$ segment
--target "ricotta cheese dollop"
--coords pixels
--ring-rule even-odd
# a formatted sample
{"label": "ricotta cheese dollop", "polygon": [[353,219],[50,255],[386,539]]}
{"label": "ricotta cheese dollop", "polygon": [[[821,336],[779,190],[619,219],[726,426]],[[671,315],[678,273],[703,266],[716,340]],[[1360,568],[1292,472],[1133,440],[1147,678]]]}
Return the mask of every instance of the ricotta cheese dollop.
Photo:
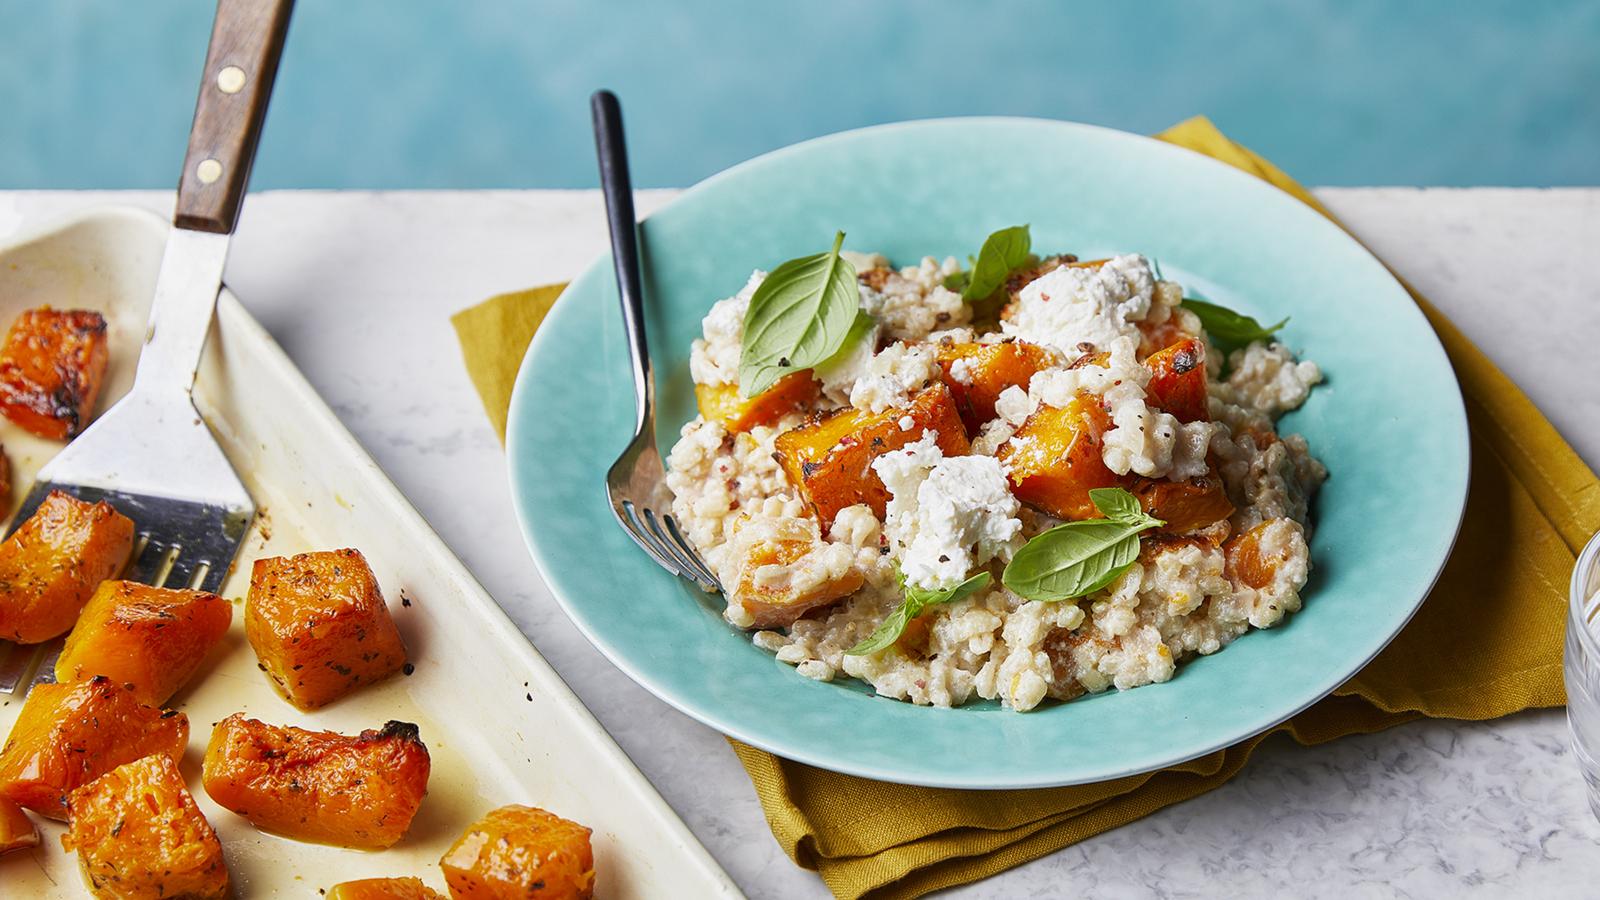
{"label": "ricotta cheese dollop", "polygon": [[1150,312],[1155,281],[1145,257],[1134,254],[1115,257],[1094,268],[1059,266],[1024,286],[1012,313],[1001,323],[1003,332],[1029,342],[1053,347],[1071,359],[1083,351],[1078,345],[1088,343],[1103,351],[1118,337],[1137,337],[1136,324]]}
{"label": "ricotta cheese dollop", "polygon": [[885,533],[900,552],[900,565],[907,585],[930,590],[949,588],[965,579],[972,570],[996,558],[1008,560],[1022,542],[1022,525],[1017,516],[1019,505],[996,458],[985,456],[945,457],[936,443],[937,435],[931,432],[919,440],[875,460],[872,466],[892,495],[886,510]]}
{"label": "ricotta cheese dollop", "polygon": [[715,303],[702,322],[702,338],[694,340],[691,345],[690,372],[695,383],[709,386],[737,384],[745,317],[752,297],[768,274],[764,271],[755,269],[739,293]]}

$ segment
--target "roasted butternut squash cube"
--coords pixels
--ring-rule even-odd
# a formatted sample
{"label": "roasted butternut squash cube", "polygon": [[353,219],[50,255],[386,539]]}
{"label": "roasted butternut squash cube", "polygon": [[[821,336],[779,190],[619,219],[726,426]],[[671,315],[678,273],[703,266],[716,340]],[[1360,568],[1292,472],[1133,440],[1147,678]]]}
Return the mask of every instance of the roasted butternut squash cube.
{"label": "roasted butternut squash cube", "polygon": [[1161,479],[1135,478],[1128,488],[1139,500],[1145,512],[1166,522],[1159,530],[1170,533],[1179,534],[1204,528],[1232,515],[1234,507],[1227,495],[1221,479],[1213,470],[1206,475],[1180,481]]}
{"label": "roasted butternut squash cube", "polygon": [[37,846],[39,842],[39,834],[36,827],[19,806],[8,800],[0,799],[0,855]]}
{"label": "roasted butternut squash cube", "polygon": [[896,650],[904,656],[913,659],[927,658],[930,645],[933,620],[935,616],[931,611],[917,616],[908,621],[905,629],[893,645]]}
{"label": "roasted butternut squash cube", "polygon": [[1152,374],[1146,389],[1147,403],[1169,413],[1182,422],[1209,421],[1205,371],[1206,351],[1203,342],[1190,338],[1179,341],[1147,358],[1143,364]]}
{"label": "roasted butternut squash cube", "polygon": [[1098,397],[1081,391],[1065,408],[1040,406],[995,453],[1006,469],[1015,497],[1059,518],[1072,520],[1101,517],[1088,495],[1091,489],[1121,486],[1127,479],[1112,472],[1102,460],[1103,436],[1114,424]]}
{"label": "roasted butternut squash cube", "polygon": [[130,581],[102,581],[77,621],[54,668],[58,683],[81,682],[95,675],[108,675],[115,683],[130,685],[141,703],[160,707],[194,675],[210,649],[227,630],[232,618],[232,604],[211,592],[158,588]]}
{"label": "roasted butternut squash cube", "polygon": [[126,563],[134,541],[134,523],[105,502],[89,504],[58,490],[49,494],[34,514],[0,545],[0,638],[23,643],[39,643],[69,631],[100,582],[117,574]]}
{"label": "roasted butternut squash cube", "polygon": [[939,347],[938,360],[943,372],[943,382],[950,391],[968,433],[974,433],[996,416],[995,404],[1001,392],[1014,386],[1026,389],[1032,376],[1056,362],[1051,352],[1037,345],[1021,341],[1008,341],[996,344],[963,343]]}
{"label": "roasted butternut squash cube", "polygon": [[0,413],[40,437],[61,440],[77,435],[90,421],[110,362],[106,322],[99,313],[85,310],[55,310],[45,307],[24,311],[12,324],[0,353]]}
{"label": "roasted butternut squash cube", "polygon": [[393,877],[364,879],[340,883],[328,889],[325,900],[443,900],[443,896],[416,877]]}
{"label": "roasted butternut squash cube", "polygon": [[0,797],[56,820],[65,817],[67,794],[127,762],[158,753],[180,760],[188,738],[188,719],[181,713],[142,705],[132,690],[100,675],[78,684],[40,684],[31,689],[0,755]]}
{"label": "roasted butternut squash cube", "polygon": [[1277,577],[1279,569],[1286,563],[1291,548],[1287,545],[1274,549],[1268,547],[1266,538],[1273,527],[1281,525],[1283,519],[1269,519],[1255,525],[1250,529],[1229,539],[1224,545],[1227,573],[1236,583],[1258,590],[1268,587]]}
{"label": "roasted butternut squash cube", "polygon": [[[838,511],[856,504],[867,504],[881,519],[890,495],[871,465],[877,457],[920,439],[926,432],[936,432],[936,442],[947,457],[969,453],[968,438],[950,390],[940,382],[917,393],[909,408],[892,408],[878,414],[854,408],[841,410],[777,436],[774,450],[791,482],[799,488],[826,532]],[[910,428],[900,427],[905,418],[910,418]]]}
{"label": "roasted butternut squash cube", "polygon": [[345,549],[259,559],[254,564],[245,610],[246,634],[264,670],[289,700],[303,710],[321,707],[361,686],[378,682],[403,668],[407,653],[372,571],[360,551]]}
{"label": "roasted butternut squash cube", "polygon": [[787,627],[810,610],[833,603],[855,592],[864,584],[864,573],[853,563],[853,554],[836,545],[822,541],[815,522],[808,517],[755,520],[744,519],[736,525],[731,545],[738,566],[729,603],[743,610],[743,617],[729,616],[749,628]]}
{"label": "roasted butternut squash cube", "polygon": [[73,791],[67,799],[69,829],[61,840],[66,849],[76,851],[94,896],[108,900],[157,900],[161,898],[228,898],[229,877],[219,840],[191,796],[174,760],[158,753],[132,761]]}
{"label": "roasted butternut squash cube", "polygon": [[1159,323],[1146,319],[1137,323],[1140,339],[1137,353],[1141,359],[1145,359],[1175,344],[1196,336],[1184,330],[1177,316],[1171,315]]}
{"label": "roasted butternut squash cube", "polygon": [[590,840],[591,829],[541,809],[518,805],[509,805],[493,810],[467,829],[441,860],[447,886],[454,900],[575,900],[592,897],[595,871]]}
{"label": "roasted butternut squash cube", "polygon": [[393,845],[405,834],[425,794],[430,770],[430,756],[414,724],[390,721],[381,729],[363,731],[357,736],[271,725],[235,713],[215,726],[203,762],[203,786],[211,799],[263,829],[296,839],[363,849],[380,849]]}
{"label": "roasted butternut squash cube", "polygon": [[708,421],[720,421],[729,432],[740,433],[760,425],[771,425],[788,413],[806,410],[820,395],[820,386],[809,369],[792,373],[781,378],[765,391],[752,398],[741,398],[737,384],[711,385],[695,384],[695,393],[699,412]]}

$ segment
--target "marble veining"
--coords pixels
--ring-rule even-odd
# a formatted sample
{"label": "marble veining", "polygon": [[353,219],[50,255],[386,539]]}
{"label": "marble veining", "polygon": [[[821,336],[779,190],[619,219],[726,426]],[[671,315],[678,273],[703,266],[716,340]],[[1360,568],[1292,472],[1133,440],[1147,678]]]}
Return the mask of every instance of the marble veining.
{"label": "marble veining", "polygon": [[[745,774],[720,736],[652,698],[605,661],[565,618],[533,569],[510,511],[503,456],[461,366],[448,314],[492,294],[572,277],[605,248],[603,209],[596,192],[270,192],[249,198],[226,279],[383,467],[565,678],[751,897],[827,897],[817,876],[792,865],[773,842]],[[1556,709],[1482,723],[1427,721],[1306,749],[1281,736],[1267,741],[1241,775],[1219,790],[947,896],[967,898],[1090,897],[1582,897],[1600,895],[1600,826],[1589,816],[1566,740],[1564,715]],[[1600,402],[1588,353],[1600,325],[1600,190],[1400,189],[1329,189],[1318,193],[1378,253],[1433,299],[1534,398],[1591,465],[1600,465]],[[170,212],[170,195],[159,192],[0,192],[0,238],[42,217],[97,203],[118,201]],[[638,203],[644,214],[673,195],[647,190]]]}

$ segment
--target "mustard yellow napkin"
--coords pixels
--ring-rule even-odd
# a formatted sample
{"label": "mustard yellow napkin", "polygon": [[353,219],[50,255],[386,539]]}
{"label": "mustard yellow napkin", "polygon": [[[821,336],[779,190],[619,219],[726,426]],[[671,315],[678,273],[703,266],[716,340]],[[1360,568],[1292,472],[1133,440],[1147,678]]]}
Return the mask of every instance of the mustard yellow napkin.
{"label": "mustard yellow napkin", "polygon": [[[1332,696],[1276,729],[1307,745],[1382,729],[1424,716],[1478,720],[1565,703],[1561,672],[1565,587],[1578,549],[1600,526],[1600,483],[1532,403],[1441,314],[1407,285],[1438,333],[1459,377],[1466,403],[1472,444],[1472,490],[1458,544],[1438,584],[1413,620],[1383,653]],[[1098,784],[1033,791],[983,792],[927,789],[880,783],[809,767],[733,742],[762,802],[774,835],[797,864],[815,869],[838,898],[904,898],[981,879],[1218,787],[1241,769],[1264,734],[1179,767]],[[495,297],[453,317],[469,371],[502,438],[509,390],[524,350],[560,286]],[[1263,158],[1230,140],[1204,118],[1194,118],[1157,136],[1259,176],[1333,218],[1308,192]]]}

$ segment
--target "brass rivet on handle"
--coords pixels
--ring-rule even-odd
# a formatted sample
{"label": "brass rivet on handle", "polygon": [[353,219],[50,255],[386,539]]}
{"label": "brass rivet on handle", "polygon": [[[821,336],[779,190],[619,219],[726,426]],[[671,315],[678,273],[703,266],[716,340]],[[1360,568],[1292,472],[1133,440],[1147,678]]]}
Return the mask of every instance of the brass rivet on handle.
{"label": "brass rivet on handle", "polygon": [[221,163],[213,158],[207,158],[197,164],[195,172],[197,178],[204,184],[210,184],[216,181],[221,176],[223,169]]}
{"label": "brass rivet on handle", "polygon": [[218,88],[225,93],[230,94],[238,93],[244,87],[246,80],[245,72],[238,66],[229,65],[221,69],[216,76],[216,83]]}

